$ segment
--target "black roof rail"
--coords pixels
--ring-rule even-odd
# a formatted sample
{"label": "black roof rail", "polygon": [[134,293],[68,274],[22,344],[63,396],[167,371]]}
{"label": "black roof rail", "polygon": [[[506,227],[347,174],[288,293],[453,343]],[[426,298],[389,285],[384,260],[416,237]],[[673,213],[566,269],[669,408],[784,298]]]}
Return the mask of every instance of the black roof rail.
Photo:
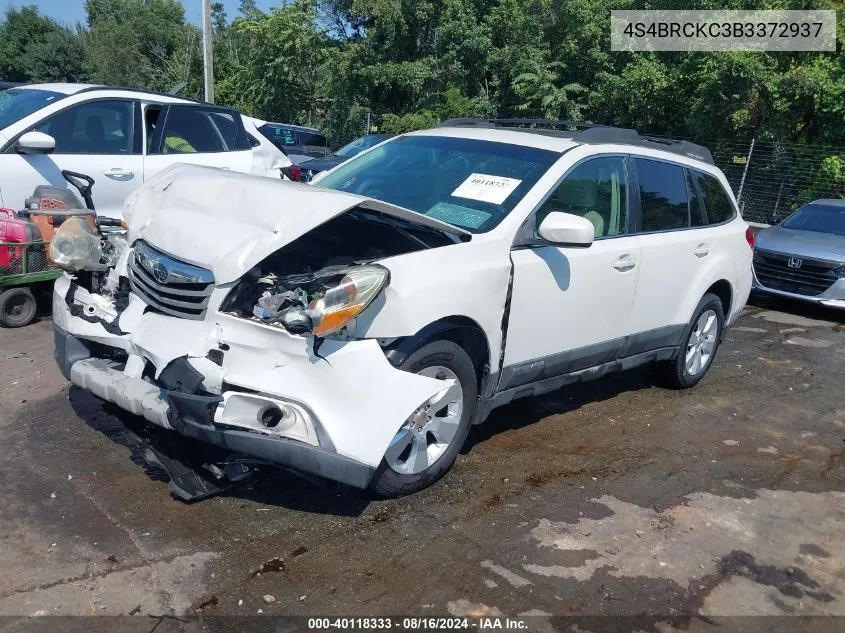
{"label": "black roof rail", "polygon": [[715,164],[710,150],[700,145],[687,141],[640,134],[637,130],[576,121],[520,118],[500,119],[451,119],[441,123],[436,127],[467,127],[516,129],[520,131],[566,137],[578,142],[587,144],[598,143],[611,143],[631,145],[665,151],[685,156],[711,164]]}

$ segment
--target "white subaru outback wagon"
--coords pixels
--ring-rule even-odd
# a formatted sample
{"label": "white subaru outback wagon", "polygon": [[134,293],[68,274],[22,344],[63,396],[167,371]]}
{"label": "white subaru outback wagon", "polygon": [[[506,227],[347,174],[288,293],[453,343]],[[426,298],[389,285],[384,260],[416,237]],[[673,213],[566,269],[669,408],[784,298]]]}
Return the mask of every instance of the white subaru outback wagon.
{"label": "white subaru outback wagon", "polygon": [[410,494],[434,482],[451,467],[471,425],[482,422],[495,406],[654,361],[671,386],[693,387],[708,372],[727,327],[737,318],[750,292],[752,248],[729,185],[706,149],[689,143],[641,136],[635,131],[562,122],[527,128],[522,120],[455,120],[432,129],[393,138],[324,174],[314,186],[184,165],[165,172],[130,196],[123,211],[129,228],[125,243],[93,245],[85,230],[68,230],[54,241],[53,256],[68,272],[56,282],[54,297],[55,356],[65,376],[76,385],[155,424],[243,456],[389,495]]}

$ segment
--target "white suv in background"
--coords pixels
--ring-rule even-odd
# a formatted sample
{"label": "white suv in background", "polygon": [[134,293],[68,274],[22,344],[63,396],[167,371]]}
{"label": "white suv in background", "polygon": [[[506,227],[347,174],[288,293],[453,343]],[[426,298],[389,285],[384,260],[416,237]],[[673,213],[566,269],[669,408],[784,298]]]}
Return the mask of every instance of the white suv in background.
{"label": "white suv in background", "polygon": [[[517,127],[525,122],[459,120],[385,141],[305,185],[187,166],[160,175],[127,200],[128,243],[92,256],[88,237],[54,238],[54,257],[68,272],[56,282],[53,308],[57,359],[63,373],[75,384],[155,424],[249,457],[396,496],[429,486],[451,467],[470,429],[499,405],[654,361],[668,384],[681,389],[695,385],[708,372],[727,327],[738,317],[751,289],[751,238],[725,178],[706,149],[686,142],[645,137],[628,130],[543,121],[544,129]],[[199,214],[207,220],[201,232],[195,225]]]}
{"label": "white suv in background", "polygon": [[20,210],[37,185],[68,186],[60,171],[67,170],[85,173],[94,179],[93,198],[99,214],[118,218],[128,194],[165,168],[179,162],[216,167],[257,175],[281,178],[280,169],[291,164],[281,151],[258,132],[256,125],[262,123],[242,116],[236,110],[140,90],[76,84],[32,84],[0,92],[0,206]]}

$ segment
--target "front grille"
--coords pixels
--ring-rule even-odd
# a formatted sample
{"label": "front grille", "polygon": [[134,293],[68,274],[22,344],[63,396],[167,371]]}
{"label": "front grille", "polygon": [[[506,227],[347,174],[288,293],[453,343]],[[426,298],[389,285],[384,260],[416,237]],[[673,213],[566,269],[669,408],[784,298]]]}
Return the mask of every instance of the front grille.
{"label": "front grille", "polygon": [[189,319],[200,320],[205,317],[208,302],[214,287],[214,279],[210,271],[176,259],[157,250],[145,243],[139,242],[128,259],[128,276],[132,291],[154,310],[167,315]]}
{"label": "front grille", "polygon": [[[761,285],[770,289],[808,296],[816,296],[825,292],[838,278],[834,271],[839,265],[806,258],[773,253],[756,250],[754,260],[754,270],[757,278]],[[790,260],[800,259],[801,265],[797,268],[788,266]]]}

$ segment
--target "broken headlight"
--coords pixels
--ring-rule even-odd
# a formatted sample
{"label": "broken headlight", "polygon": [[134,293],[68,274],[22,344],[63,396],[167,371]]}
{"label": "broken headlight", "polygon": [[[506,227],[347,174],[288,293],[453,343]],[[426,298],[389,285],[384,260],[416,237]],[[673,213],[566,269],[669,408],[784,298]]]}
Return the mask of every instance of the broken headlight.
{"label": "broken headlight", "polygon": [[[252,314],[265,323],[278,323],[292,333],[312,332],[315,336],[321,337],[337,332],[370,305],[389,281],[389,270],[377,265],[328,267],[314,274],[308,273],[280,277],[253,279],[245,289],[266,286],[269,281],[272,286],[264,291],[252,308]],[[243,302],[237,298],[233,298],[233,304]]]}
{"label": "broken headlight", "polygon": [[71,218],[65,221],[56,232],[50,245],[50,258],[60,267],[69,272],[78,272],[82,270],[99,270],[103,269],[100,259],[102,254],[100,237],[92,233],[87,224],[78,218]]}
{"label": "broken headlight", "polygon": [[367,307],[376,297],[389,280],[389,271],[381,266],[361,266],[349,269],[337,286],[327,289],[323,295],[315,298],[310,302],[306,312],[311,321],[311,332],[316,336],[323,336],[338,331]]}

